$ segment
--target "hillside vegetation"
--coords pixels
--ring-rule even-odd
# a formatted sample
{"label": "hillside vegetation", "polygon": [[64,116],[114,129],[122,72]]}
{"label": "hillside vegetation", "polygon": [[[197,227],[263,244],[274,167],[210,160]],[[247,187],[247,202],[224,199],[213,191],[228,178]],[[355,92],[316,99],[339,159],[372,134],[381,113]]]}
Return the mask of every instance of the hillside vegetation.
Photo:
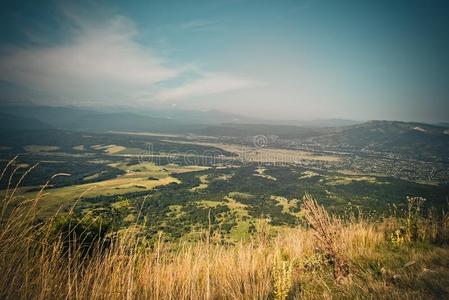
{"label": "hillside vegetation", "polygon": [[36,207],[42,196],[41,191],[34,199],[17,203],[14,188],[4,194],[1,207],[0,248],[0,298],[5,299],[217,299],[376,298],[440,299],[449,296],[449,215],[431,210],[424,216],[421,210],[424,198],[409,197],[406,215],[375,219],[365,219],[362,214],[343,217],[332,216],[308,194],[301,199],[300,225],[273,232],[261,218],[251,239],[234,244],[224,244],[208,227],[204,228],[201,239],[195,243],[181,242],[164,242],[164,232],[160,232],[152,239],[140,233],[143,224],[135,223],[117,232],[108,232],[108,225],[100,218],[85,216],[78,220],[71,211],[64,215],[56,215],[44,222],[36,220]]}

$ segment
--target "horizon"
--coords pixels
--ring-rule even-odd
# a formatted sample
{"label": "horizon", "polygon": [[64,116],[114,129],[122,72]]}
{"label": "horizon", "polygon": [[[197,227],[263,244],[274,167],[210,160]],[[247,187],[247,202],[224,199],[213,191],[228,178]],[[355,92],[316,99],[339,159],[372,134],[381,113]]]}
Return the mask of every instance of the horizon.
{"label": "horizon", "polygon": [[[126,114],[133,114],[155,118],[148,113],[157,112],[182,112],[186,113],[191,112],[210,113],[214,112],[243,119],[234,119],[229,121],[238,124],[259,124],[302,127],[315,127],[305,123],[335,121],[342,121],[353,122],[353,125],[371,122],[387,122],[412,123],[436,126],[447,127],[449,121],[442,120],[432,121],[409,120],[389,119],[365,119],[329,117],[306,118],[296,119],[284,119],[273,117],[260,117],[248,115],[241,113],[229,112],[213,108],[207,109],[198,109],[171,107],[160,107],[155,109],[144,107],[133,107],[121,105],[105,106],[78,105],[50,104],[38,104],[30,102],[22,103],[0,103],[0,106],[8,107],[45,107],[60,108],[77,109],[95,112],[102,114],[112,114],[119,112]],[[332,127],[349,126],[347,125],[333,125]],[[322,125],[315,125],[318,127],[327,127]],[[135,111],[139,109],[140,111]]]}
{"label": "horizon", "polygon": [[29,102],[35,105],[68,106],[87,108],[126,107],[130,109],[217,111],[270,121],[304,121],[338,119],[362,121],[375,120],[392,120],[435,124],[449,122],[448,75],[449,29],[448,4],[443,1],[434,1],[430,4],[417,1],[382,1],[374,3],[315,1],[228,1],[184,3],[180,1],[127,3],[119,1],[89,3],[84,1],[79,3],[68,2],[12,3],[4,6],[1,19],[0,58],[0,103],[16,104]]}

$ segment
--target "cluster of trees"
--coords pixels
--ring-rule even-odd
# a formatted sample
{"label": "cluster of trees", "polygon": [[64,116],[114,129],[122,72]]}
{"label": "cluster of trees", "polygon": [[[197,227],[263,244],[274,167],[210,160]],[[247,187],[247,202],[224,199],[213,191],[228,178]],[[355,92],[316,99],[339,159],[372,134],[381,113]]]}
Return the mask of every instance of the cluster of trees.
{"label": "cluster of trees", "polygon": [[[77,158],[58,160],[58,157],[53,157],[53,161],[46,161],[47,158],[37,155],[32,155],[25,157],[19,157],[16,161],[13,167],[6,169],[0,185],[0,189],[5,189],[8,185],[15,186],[21,180],[21,186],[39,186],[50,180],[49,188],[74,185],[84,183],[96,182],[114,178],[125,173],[122,170],[102,164],[87,162],[85,159]],[[0,170],[3,170],[7,163],[7,161],[0,162]],[[62,173],[67,175],[52,177],[56,174]],[[31,171],[27,172],[30,167],[36,165]],[[22,164],[22,167],[16,169],[14,168]],[[14,172],[14,177],[10,175]],[[25,173],[28,174],[22,178]]]}

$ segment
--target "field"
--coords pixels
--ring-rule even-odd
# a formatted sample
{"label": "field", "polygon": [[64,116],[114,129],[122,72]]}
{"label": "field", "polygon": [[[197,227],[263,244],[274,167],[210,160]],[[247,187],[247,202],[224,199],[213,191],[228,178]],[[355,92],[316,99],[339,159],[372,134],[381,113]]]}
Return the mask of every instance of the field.
{"label": "field", "polygon": [[[72,204],[69,200],[91,197],[102,196],[121,195],[141,191],[147,191],[159,186],[167,185],[173,183],[180,183],[180,181],[169,175],[186,172],[192,172],[205,169],[204,167],[190,166],[182,167],[174,165],[160,166],[156,166],[151,163],[146,163],[134,165],[128,168],[122,163],[109,165],[112,167],[119,168],[127,173],[121,175],[116,178],[92,183],[73,185],[65,187],[49,189],[42,194],[39,208],[41,216],[47,216],[53,213],[60,208]],[[38,192],[27,192],[17,195],[26,199],[34,198]],[[86,180],[95,179],[100,175],[95,174],[85,178]]]}
{"label": "field", "polygon": [[296,163],[304,160],[330,162],[338,162],[342,158],[334,155],[321,155],[311,152],[296,150],[280,149],[250,146],[230,144],[197,142],[187,142],[175,139],[166,141],[173,141],[180,143],[203,146],[215,147],[227,152],[236,153],[238,157],[241,161],[249,162],[270,163],[282,163],[280,164]]}
{"label": "field", "polygon": [[[6,153],[18,152],[19,156],[11,166],[18,169],[10,168],[3,178],[11,178],[11,187],[18,183],[22,175],[26,174],[15,194],[22,199],[34,198],[43,183],[50,181],[38,204],[40,218],[45,218],[59,211],[64,214],[72,209],[81,216],[94,215],[110,221],[118,231],[128,228],[130,219],[136,219],[140,210],[140,221],[147,221],[143,229],[146,235],[152,236],[162,231],[166,241],[195,241],[199,239],[198,232],[210,225],[212,231],[220,235],[223,242],[234,243],[250,237],[257,223],[262,221],[272,228],[290,228],[298,225],[301,196],[308,192],[314,194],[320,203],[330,211],[342,215],[362,210],[369,215],[390,215],[393,207],[404,211],[406,207],[405,198],[410,195],[425,197],[427,201],[426,206],[444,207],[449,187],[415,182],[370,174],[361,174],[344,169],[340,171],[332,167],[346,161],[348,157],[324,155],[311,152],[269,148],[259,148],[242,145],[181,140],[179,135],[168,136],[124,133],[118,134],[85,135],[61,134],[53,145],[43,136],[44,145],[11,143]],[[8,182],[2,179],[3,188],[3,196]],[[61,172],[70,176],[52,176]],[[127,206],[115,205],[126,200]],[[28,174],[27,169],[38,163]],[[32,138],[23,139],[29,143]],[[144,148],[151,150],[145,154]]]}

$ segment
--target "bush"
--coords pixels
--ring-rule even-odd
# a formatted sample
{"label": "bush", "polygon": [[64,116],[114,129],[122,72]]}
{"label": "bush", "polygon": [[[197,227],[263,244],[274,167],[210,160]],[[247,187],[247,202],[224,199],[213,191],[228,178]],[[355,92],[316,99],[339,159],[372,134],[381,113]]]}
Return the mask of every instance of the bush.
{"label": "bush", "polygon": [[91,217],[88,215],[82,217],[72,214],[62,216],[58,216],[53,223],[50,224],[51,228],[50,230],[51,234],[55,240],[62,240],[62,244],[64,248],[65,252],[75,249],[80,250],[80,254],[84,256],[92,253],[94,247],[98,247],[101,249],[105,249],[110,244],[110,240],[106,237],[111,227],[111,221],[100,216],[95,217]]}

